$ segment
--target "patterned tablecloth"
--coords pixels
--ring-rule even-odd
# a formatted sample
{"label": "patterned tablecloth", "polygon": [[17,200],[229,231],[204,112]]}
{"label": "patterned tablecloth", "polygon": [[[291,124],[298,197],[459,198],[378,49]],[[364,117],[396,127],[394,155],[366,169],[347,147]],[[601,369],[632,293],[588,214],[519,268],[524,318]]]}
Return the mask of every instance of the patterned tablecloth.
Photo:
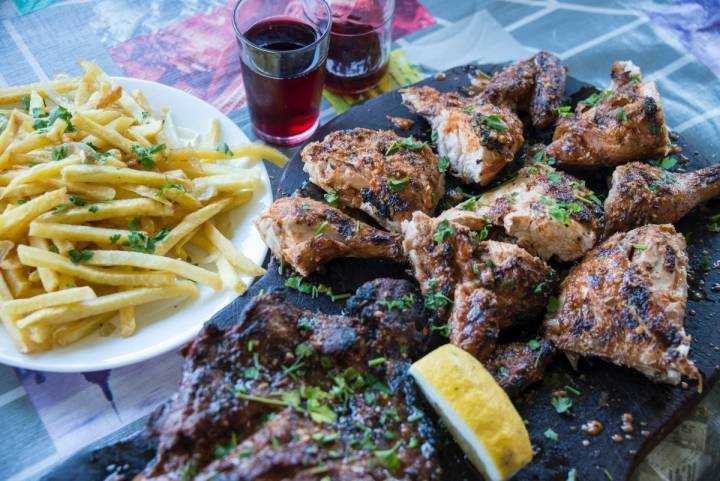
{"label": "patterned tablecloth", "polygon": [[[391,70],[372,95],[418,80],[436,71],[471,62],[499,62],[520,59],[542,48],[557,53],[573,76],[596,85],[606,85],[612,60],[629,58],[642,67],[645,76],[657,82],[666,108],[670,127],[712,159],[720,149],[720,9],[718,0],[679,1],[670,3],[646,1],[537,0],[474,1],[470,0],[397,0]],[[109,74],[139,77],[178,87],[206,100],[223,111],[252,137],[230,17],[235,0],[213,0],[0,0],[0,86],[34,82],[62,72],[79,75],[78,59],[95,59]],[[52,374],[0,366],[0,479],[13,480],[35,479],[63,459],[85,446],[106,443],[137,430],[150,412],[173,392],[180,377],[181,360],[175,352],[122,369],[79,374]],[[641,481],[675,481],[716,480],[720,464],[720,386],[648,457],[634,477]],[[325,95],[321,117],[324,122],[363,99]],[[269,165],[274,183],[280,172]]]}

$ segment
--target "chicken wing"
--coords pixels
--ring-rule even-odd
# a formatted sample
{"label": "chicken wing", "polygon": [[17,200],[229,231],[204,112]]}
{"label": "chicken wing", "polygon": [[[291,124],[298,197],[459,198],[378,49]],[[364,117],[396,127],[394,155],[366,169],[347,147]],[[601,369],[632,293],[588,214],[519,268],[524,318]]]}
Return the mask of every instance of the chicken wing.
{"label": "chicken wing", "polygon": [[415,210],[431,213],[444,194],[444,175],[438,167],[438,158],[424,142],[415,141],[412,137],[402,138],[391,131],[357,128],[351,130],[337,131],[330,134],[321,142],[311,142],[302,151],[301,156],[311,181],[325,190],[334,192],[343,204],[362,210],[387,228],[397,230],[402,220],[408,219]]}
{"label": "chicken wing", "polygon": [[605,235],[608,236],[616,232],[629,230],[647,224],[656,224],[673,223],[679,220],[697,205],[719,195],[720,195],[720,165],[716,165],[688,173],[671,173],[661,168],[637,162],[633,162],[616,168],[612,175],[611,188],[605,203]]}
{"label": "chicken wing", "polygon": [[574,114],[560,120],[554,134],[554,141],[548,146],[547,154],[555,158],[560,166],[584,168],[609,167],[636,160],[657,159],[669,153],[669,136],[659,94],[654,83],[642,81],[640,69],[628,60],[613,63],[611,78],[612,82],[608,90],[591,96],[578,104]]}
{"label": "chicken wing", "polygon": [[581,257],[595,245],[601,233],[602,204],[593,193],[581,181],[566,173],[558,171],[547,165],[539,163],[522,168],[514,179],[478,197],[469,199],[441,214],[440,218],[463,225],[478,231],[488,224],[501,227],[506,235],[519,245],[546,260],[554,256],[563,261],[573,260]]}
{"label": "chicken wing", "polygon": [[442,93],[430,87],[409,87],[401,91],[403,103],[416,113],[426,118],[437,135],[437,148],[440,155],[448,159],[450,173],[468,183],[477,183],[485,185],[492,181],[503,168],[512,161],[523,142],[523,126],[516,114],[507,106],[480,102],[477,98],[465,98],[454,92]]}
{"label": "chicken wing", "polygon": [[433,219],[417,211],[411,220],[403,223],[404,249],[413,267],[415,275],[426,297],[426,307],[435,312],[442,318],[450,312],[450,341],[483,360],[493,351],[499,332],[518,321],[530,318],[536,313],[542,310],[556,281],[556,274],[544,261],[513,244],[487,240],[483,241],[480,234],[461,225],[454,225],[446,220]]}
{"label": "chicken wing", "polygon": [[491,78],[481,95],[482,100],[495,105],[510,105],[515,104],[519,110],[526,110],[529,114],[532,125],[536,128],[547,128],[557,120],[559,107],[565,91],[566,69],[561,63],[558,57],[546,51],[541,51],[529,58],[511,65]]}
{"label": "chicken wing", "polygon": [[684,239],[670,224],[644,226],[625,233],[617,233],[588,254],[581,264],[572,269],[561,285],[558,310],[547,317],[544,323],[545,337],[566,353],[583,356],[596,356],[618,364],[636,369],[655,381],[678,384],[682,375],[701,381],[701,375],[688,355],[692,338],[685,333],[683,324],[687,297],[687,258]]}
{"label": "chicken wing", "polygon": [[287,197],[278,199],[255,220],[255,224],[263,239],[276,257],[289,263],[299,274],[306,276],[331,260],[340,257],[349,257],[374,258],[378,257],[397,258],[402,256],[401,238],[399,234],[382,231],[350,217],[339,210],[312,199],[300,197]]}

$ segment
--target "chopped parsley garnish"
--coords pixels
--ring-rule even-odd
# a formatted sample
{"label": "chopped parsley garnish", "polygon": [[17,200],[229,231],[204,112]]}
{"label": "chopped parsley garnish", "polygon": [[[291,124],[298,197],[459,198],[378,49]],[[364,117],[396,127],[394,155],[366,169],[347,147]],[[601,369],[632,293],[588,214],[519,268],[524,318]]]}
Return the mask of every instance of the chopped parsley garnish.
{"label": "chopped parsley garnish", "polygon": [[562,178],[561,177],[558,173],[552,172],[551,172],[547,174],[548,179],[552,182],[557,184],[561,183]]}
{"label": "chopped parsley garnish", "polygon": [[559,307],[559,300],[556,296],[552,296],[548,299],[548,303],[546,309],[546,313],[551,315],[556,313],[558,311]]}
{"label": "chopped parsley garnish", "polygon": [[443,173],[447,171],[449,167],[450,163],[449,157],[445,156],[440,156],[438,160],[438,165],[437,167],[439,172]]}
{"label": "chopped parsley garnish", "polygon": [[431,325],[430,329],[432,332],[436,332],[440,335],[444,337],[449,337],[449,324],[445,323],[447,324],[435,325]]}
{"label": "chopped parsley garnish", "polygon": [[120,240],[121,236],[120,234],[114,234],[109,237],[109,239],[111,244],[115,244],[116,242]]}
{"label": "chopped parsley garnish", "polygon": [[494,115],[482,115],[480,118],[481,123],[485,125],[489,128],[495,130],[499,132],[505,132],[508,128],[507,124],[501,119],[499,115],[492,114]]}
{"label": "chopped parsley garnish", "polygon": [[623,108],[621,108],[616,112],[615,116],[616,120],[623,122],[625,122],[629,119],[626,113]]}
{"label": "chopped parsley garnish", "polygon": [[51,159],[54,161],[62,160],[68,156],[68,150],[67,146],[63,144],[64,145],[57,146],[52,148],[51,151]]}
{"label": "chopped parsley garnish", "polygon": [[568,411],[572,406],[572,400],[567,397],[562,396],[552,397],[551,402],[552,406],[553,406],[558,414],[562,414]]}
{"label": "chopped parsley garnish", "polygon": [[543,434],[545,438],[555,441],[559,441],[559,436],[552,428],[548,428]]}
{"label": "chopped parsley garnish", "polygon": [[571,106],[562,106],[557,108],[557,109],[559,116],[563,118],[572,116],[573,115],[573,111]]}
{"label": "chopped parsley garnish", "polygon": [[88,211],[92,213],[96,213],[99,209],[100,208],[96,205],[93,205],[88,208]]}
{"label": "chopped parsley garnish", "polygon": [[232,151],[229,147],[227,143],[219,143],[215,148],[215,150],[224,154],[228,156],[232,156],[234,155]]}
{"label": "chopped parsley garnish", "polygon": [[490,226],[491,225],[487,224],[483,226],[483,228],[478,231],[473,231],[471,234],[471,238],[473,242],[478,243],[488,238],[489,234]]}
{"label": "chopped parsley garnish", "polygon": [[315,230],[313,235],[317,238],[322,236],[324,231],[327,227],[329,225],[328,221],[322,221]]}
{"label": "chopped parsley garnish", "polygon": [[612,90],[606,90],[600,93],[594,93],[585,99],[579,102],[580,103],[585,104],[591,107],[593,107],[599,103],[602,100],[612,94]]}
{"label": "chopped parsley garnish", "polygon": [[444,306],[453,302],[445,295],[440,292],[436,291],[437,286],[439,281],[436,279],[430,279],[427,283],[427,294],[425,295],[425,299],[424,304],[427,309],[431,311],[435,311]]}
{"label": "chopped parsley garnish", "polygon": [[569,385],[565,385],[564,387],[566,391],[567,391],[577,396],[579,396],[582,394],[581,391],[574,387]]}
{"label": "chopped parsley garnish", "polygon": [[339,203],[339,199],[336,191],[335,190],[331,190],[324,194],[324,198],[328,204],[332,206],[333,207],[338,207]]}
{"label": "chopped parsley garnish", "polygon": [[83,199],[75,195],[71,195],[70,197],[69,195],[69,199],[72,204],[76,206],[82,206],[86,205],[86,201]]}
{"label": "chopped parsley garnish", "polygon": [[144,169],[149,170],[155,168],[155,156],[166,149],[165,144],[160,144],[149,147],[143,147],[136,145],[132,147],[132,151],[137,157],[140,164]]}
{"label": "chopped parsley garnish", "polygon": [[432,143],[435,144],[437,143],[439,136],[438,131],[434,130],[432,130],[430,138]]}
{"label": "chopped parsley garnish", "polygon": [[607,469],[603,468],[603,472],[608,479],[608,480],[613,481],[614,481],[614,479],[612,475],[611,475]]}
{"label": "chopped parsley garnish", "polygon": [[405,294],[399,299],[395,299],[391,300],[383,299],[377,302],[381,305],[385,307],[388,311],[393,309],[402,310],[413,306],[417,302],[414,296],[409,294]]}
{"label": "chopped parsley garnish", "polygon": [[375,455],[383,466],[392,471],[393,471],[400,467],[401,461],[396,452],[400,446],[402,442],[398,442],[391,448],[384,450],[376,450],[374,453]]}
{"label": "chopped parsley garnish", "polygon": [[85,262],[89,260],[93,257],[93,252],[85,250],[79,250],[73,249],[68,252],[68,254],[71,260],[74,264],[78,264],[82,262]]}
{"label": "chopped parsley garnish", "polygon": [[4,131],[7,126],[9,122],[9,117],[4,114],[0,114],[0,135]]}
{"label": "chopped parsley garnish", "polygon": [[475,111],[475,106],[472,104],[467,104],[463,109],[463,111],[467,113],[471,113]]}
{"label": "chopped parsley garnish", "polygon": [[96,161],[101,161],[112,155],[108,152],[100,152],[91,142],[87,142],[86,145],[92,150],[93,156],[94,157]]}
{"label": "chopped parsley garnish", "polygon": [[128,229],[132,231],[135,231],[139,230],[140,226],[140,219],[137,217],[133,217],[128,224]]}
{"label": "chopped parsley garnish", "polygon": [[427,145],[426,142],[421,142],[416,140],[413,136],[411,136],[404,138],[400,138],[389,145],[385,151],[385,155],[389,155],[402,149],[413,150],[421,150]]}
{"label": "chopped parsley garnish", "polygon": [[473,196],[464,201],[458,205],[461,209],[469,211],[472,211],[476,209],[476,202],[478,198],[475,196]]}
{"label": "chopped parsley garnish", "polygon": [[161,241],[169,235],[169,230],[167,228],[163,228],[155,234],[150,236],[138,231],[132,231],[128,237],[128,241],[124,243],[125,246],[134,251],[138,252],[151,254],[155,252],[156,243]]}
{"label": "chopped parsley garnish", "polygon": [[710,260],[707,256],[703,256],[700,261],[700,265],[701,269],[705,270],[709,270],[710,268]]}
{"label": "chopped parsley garnish", "polygon": [[678,161],[674,156],[667,156],[658,161],[658,166],[665,170],[669,170],[670,169],[676,165]]}
{"label": "chopped parsley garnish", "polygon": [[534,351],[540,349],[541,345],[540,341],[536,339],[530,339],[527,344],[530,349]]}
{"label": "chopped parsley garnish", "polygon": [[218,444],[214,451],[214,458],[218,459],[222,458],[226,456],[236,448],[238,444],[237,435],[233,432],[230,439],[227,444]]}
{"label": "chopped parsley garnish", "polygon": [[43,112],[40,112],[33,124],[33,129],[37,130],[46,129],[52,126],[56,120],[61,119],[66,122],[67,126],[66,131],[71,132],[75,131],[75,129],[71,122],[72,115],[68,110],[61,106],[57,106],[48,115]]}
{"label": "chopped parsley garnish", "polygon": [[662,128],[657,126],[652,126],[650,129],[650,133],[653,135],[660,135],[662,132]]}
{"label": "chopped parsley garnish", "polygon": [[387,182],[389,187],[395,190],[401,190],[405,188],[409,182],[410,180],[409,176],[406,176],[400,179],[394,179],[390,178]]}
{"label": "chopped parsley garnish", "polygon": [[285,287],[291,288],[305,294],[310,294],[312,298],[317,298],[320,294],[324,294],[331,298],[332,301],[344,300],[350,297],[349,293],[338,294],[333,292],[332,288],[323,284],[313,284],[307,281],[301,276],[287,278],[285,282]]}
{"label": "chopped parsley garnish", "polygon": [[25,95],[21,97],[21,106],[24,111],[29,112],[30,106],[30,97],[27,95]]}
{"label": "chopped parsley garnish", "polygon": [[375,358],[368,361],[368,366],[370,367],[374,367],[385,363],[386,359],[383,357],[377,357],[379,358]]}
{"label": "chopped parsley garnish", "polygon": [[53,209],[53,215],[57,215],[61,213],[66,211],[68,209],[68,205],[64,203],[56,205]]}
{"label": "chopped parsley garnish", "polygon": [[570,223],[572,214],[574,214],[582,211],[582,206],[574,202],[569,202],[553,200],[543,196],[540,199],[542,203],[548,207],[548,212],[552,217],[566,225]]}
{"label": "chopped parsley garnish", "polygon": [[164,184],[158,191],[156,194],[157,198],[163,196],[167,191],[171,189],[175,189],[185,193],[187,192],[187,189],[181,184],[171,182],[167,179]]}
{"label": "chopped parsley garnish", "polygon": [[632,246],[635,250],[645,251],[646,247],[644,244],[639,243],[633,243]]}
{"label": "chopped parsley garnish", "polygon": [[455,236],[456,231],[450,224],[448,220],[443,220],[439,222],[434,233],[432,237],[435,242],[443,242],[445,237],[448,235],[451,237]]}

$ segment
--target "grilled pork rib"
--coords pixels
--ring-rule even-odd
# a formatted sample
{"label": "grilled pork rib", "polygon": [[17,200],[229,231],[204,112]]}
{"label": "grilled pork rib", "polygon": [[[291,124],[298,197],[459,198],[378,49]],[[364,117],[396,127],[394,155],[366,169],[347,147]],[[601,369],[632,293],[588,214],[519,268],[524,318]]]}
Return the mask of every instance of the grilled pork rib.
{"label": "grilled pork rib", "polygon": [[683,173],[671,173],[661,168],[637,162],[633,162],[616,168],[612,175],[611,188],[605,203],[605,231],[606,237],[618,231],[626,231],[647,224],[657,224],[674,223],[683,217],[698,204],[720,195],[720,165],[711,166],[693,172]]}
{"label": "grilled pork rib", "polygon": [[[419,411],[413,385],[406,377],[407,362],[416,356],[425,320],[420,294],[409,282],[381,279],[365,284],[349,302],[348,316],[334,316],[302,310],[287,303],[279,292],[257,296],[244,311],[242,323],[223,331],[210,324],[183,352],[185,360],[181,384],[177,393],[152,417],[148,428],[160,440],[156,458],[135,480],[165,479],[242,480],[315,480],[322,469],[337,480],[436,480],[442,477],[433,446],[432,426],[429,421],[414,419]],[[403,308],[391,307],[393,299],[402,302]]]}
{"label": "grilled pork rib", "polygon": [[411,220],[403,223],[404,247],[430,308],[442,318],[450,312],[450,341],[482,360],[492,353],[500,331],[521,320],[532,318],[536,313],[541,312],[556,281],[555,273],[543,260],[530,254],[516,245],[482,239],[482,235],[461,225],[452,225],[446,220],[433,219],[417,211]]}
{"label": "grilled pork rib", "polygon": [[444,175],[438,167],[438,158],[425,143],[415,141],[411,138],[399,138],[393,131],[356,128],[351,130],[337,131],[326,136],[322,142],[312,142],[303,149],[301,154],[305,171],[313,182],[328,192],[334,191],[340,201],[348,206],[362,210],[388,229],[398,229],[401,221],[409,218],[414,210],[431,213],[444,194]]}
{"label": "grilled pork rib", "polygon": [[677,233],[672,225],[647,225],[625,233],[617,233],[589,253],[581,263],[572,269],[561,285],[558,310],[544,321],[545,335],[557,348],[573,355],[596,356],[638,370],[655,381],[678,384],[682,375],[701,381],[701,375],[688,357],[691,339],[685,332],[683,325],[687,296],[687,272],[688,260],[683,236]]}
{"label": "grilled pork rib", "polygon": [[395,258],[402,257],[401,237],[397,234],[376,229],[345,214],[340,210],[309,198],[299,197],[278,198],[256,219],[255,224],[263,239],[277,258],[285,261],[302,275],[307,276],[332,259],[351,256],[355,257],[374,258],[378,257]]}
{"label": "grilled pork rib", "polygon": [[560,119],[554,134],[554,141],[548,146],[547,154],[556,159],[559,166],[587,168],[616,166],[630,161],[660,158],[668,153],[669,136],[659,94],[654,83],[642,80],[639,68],[629,61],[622,61],[613,63],[611,87],[603,93],[594,95],[577,105],[574,115]]}
{"label": "grilled pork rib", "polygon": [[514,179],[476,198],[470,199],[441,214],[440,218],[464,225],[473,230],[479,230],[488,225],[501,227],[510,240],[545,260],[555,257],[564,261],[580,258],[595,245],[601,234],[601,224],[602,208],[599,200],[583,183],[570,175],[543,164],[535,164],[520,170]]}

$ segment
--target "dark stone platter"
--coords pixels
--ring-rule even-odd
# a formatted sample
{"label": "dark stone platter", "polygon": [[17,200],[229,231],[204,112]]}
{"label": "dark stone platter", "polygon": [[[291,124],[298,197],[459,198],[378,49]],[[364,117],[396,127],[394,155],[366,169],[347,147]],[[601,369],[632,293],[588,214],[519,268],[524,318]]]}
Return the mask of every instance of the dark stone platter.
{"label": "dark stone platter", "polygon": [[[559,354],[550,366],[543,381],[527,390],[515,403],[528,428],[536,453],[533,462],[513,478],[519,481],[566,481],[570,470],[575,468],[577,480],[628,481],[638,462],[694,408],[702,397],[694,384],[685,388],[652,383],[639,373],[597,360],[581,362],[577,372],[563,356]],[[693,338],[691,356],[705,377],[704,394],[717,382],[720,372],[720,331],[715,325],[715,296],[709,287],[720,282],[720,272],[713,268],[714,260],[720,257],[720,238],[707,232],[705,218],[696,209],[676,226],[687,237],[690,260],[689,297],[685,326]],[[152,456],[155,443],[140,432],[124,440],[101,447],[81,451],[46,475],[43,480],[103,480],[110,472],[119,471],[131,476],[140,470]],[[311,140],[319,140],[332,131],[360,127],[392,129],[386,115],[415,119],[413,127],[407,132],[397,131],[399,135],[410,135],[429,141],[430,133],[428,124],[408,111],[401,103],[399,92],[390,92],[351,109],[319,129]],[[307,281],[329,285],[336,293],[352,292],[364,282],[379,277],[409,278],[404,266],[391,261],[375,260],[339,259],[329,264],[323,272],[310,276]],[[237,299],[209,321],[222,327],[238,323],[243,306],[258,292],[281,286],[290,273],[281,274],[277,261],[269,259],[267,274],[256,282],[245,296]],[[277,197],[286,196],[300,189],[307,195],[321,199],[321,194],[316,187],[309,185],[297,154],[288,165],[280,181]],[[502,67],[497,65],[455,67],[447,72],[444,80],[429,78],[418,83],[446,91],[466,88],[470,83],[469,75],[478,69],[491,74]],[[481,479],[451,442],[440,449],[447,480],[460,481]],[[343,302],[332,302],[325,294],[316,298],[288,289],[288,301],[303,307],[334,313],[342,311]],[[573,402],[570,415],[559,415],[551,404],[554,391],[566,390],[569,385],[581,394],[567,393]],[[677,169],[692,170],[710,165],[709,161],[679,139],[678,143],[689,157],[686,163],[680,162]],[[566,90],[572,103],[587,96],[594,88],[569,77]],[[624,412],[633,414],[635,431],[620,444],[611,440],[612,434],[623,434],[620,428]],[[605,178],[611,171],[601,171],[590,176],[579,173],[600,194],[606,194]],[[589,420],[599,420],[605,427],[599,436],[588,436],[579,427]],[[552,132],[528,132],[526,137],[547,142]],[[557,440],[548,439],[544,433],[551,428],[558,436]],[[458,185],[449,178],[448,189]],[[569,266],[556,266],[561,273]]]}

